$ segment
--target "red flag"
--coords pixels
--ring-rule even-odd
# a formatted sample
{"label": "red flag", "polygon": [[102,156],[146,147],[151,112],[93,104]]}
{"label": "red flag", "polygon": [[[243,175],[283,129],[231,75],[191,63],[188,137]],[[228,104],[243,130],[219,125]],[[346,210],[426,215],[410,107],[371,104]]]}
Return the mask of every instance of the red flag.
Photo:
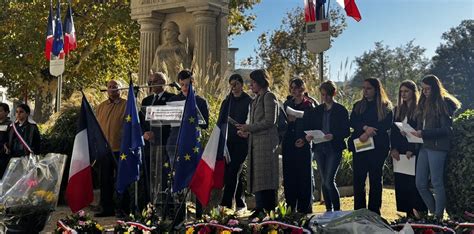
{"label": "red flag", "polygon": [[361,20],[361,16],[357,6],[355,2],[355,0],[337,0],[337,1],[345,10],[347,15],[353,18],[357,21],[359,21]]}
{"label": "red flag", "polygon": [[72,16],[72,10],[70,2],[69,3],[68,8],[66,16],[64,23],[64,34],[65,32],[64,39],[64,51],[67,55],[70,51],[77,49],[77,39],[76,41],[74,22]]}
{"label": "red flag", "polygon": [[190,189],[196,196],[200,203],[205,207],[208,203],[210,198],[211,192],[213,188],[221,189],[223,186],[223,179],[224,175],[225,161],[218,158],[224,158],[224,155],[218,155],[221,154],[226,154],[225,145],[225,135],[218,125],[216,125],[212,132],[199,163],[189,185]]}
{"label": "red flag", "polygon": [[49,60],[51,55],[52,47],[54,36],[54,25],[53,14],[52,3],[51,1],[50,8],[48,19],[47,30],[46,37],[46,41],[44,53],[46,59]]}
{"label": "red flag", "polygon": [[305,0],[304,5],[305,18],[305,22],[315,22],[316,20],[316,13],[315,4],[314,0]]}

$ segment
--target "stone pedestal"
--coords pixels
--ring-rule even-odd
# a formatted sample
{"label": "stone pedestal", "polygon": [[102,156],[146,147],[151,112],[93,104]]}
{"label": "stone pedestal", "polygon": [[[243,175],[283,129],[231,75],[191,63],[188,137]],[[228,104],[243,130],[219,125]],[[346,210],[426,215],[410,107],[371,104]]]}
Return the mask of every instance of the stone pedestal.
{"label": "stone pedestal", "polygon": [[[193,66],[191,69],[209,74],[209,71],[217,64],[219,65],[217,71],[218,75],[223,76],[227,69],[228,33],[227,14],[228,16],[228,0],[131,0],[131,17],[140,24],[140,59],[139,80],[140,84],[145,84],[153,61],[155,52],[159,45],[162,45],[164,40],[162,27],[169,21],[173,21],[178,24],[180,33],[179,37],[179,41],[187,45],[193,59]],[[211,74],[210,78],[214,78],[216,74]],[[171,80],[176,80],[176,77],[170,77]]]}

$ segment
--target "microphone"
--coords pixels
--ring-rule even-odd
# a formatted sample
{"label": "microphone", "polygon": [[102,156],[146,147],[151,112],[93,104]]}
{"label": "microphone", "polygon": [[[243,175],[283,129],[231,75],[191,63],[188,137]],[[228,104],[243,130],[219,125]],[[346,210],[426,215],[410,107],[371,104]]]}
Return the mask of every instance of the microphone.
{"label": "microphone", "polygon": [[[179,91],[181,90],[181,86],[176,82],[172,82],[172,83],[164,84],[160,84],[146,85],[136,86],[132,87],[135,89],[146,88],[158,87],[165,86],[169,86],[175,88]],[[111,91],[115,91],[124,90],[128,89],[128,87],[122,87],[124,88],[110,89],[110,90]],[[104,92],[108,91],[109,89],[101,89],[98,91],[103,92]]]}

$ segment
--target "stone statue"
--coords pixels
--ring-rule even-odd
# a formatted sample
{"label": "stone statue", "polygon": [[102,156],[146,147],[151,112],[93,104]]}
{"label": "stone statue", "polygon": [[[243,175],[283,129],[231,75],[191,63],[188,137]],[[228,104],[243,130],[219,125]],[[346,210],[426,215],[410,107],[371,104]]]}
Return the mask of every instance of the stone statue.
{"label": "stone statue", "polygon": [[186,45],[180,41],[179,41],[178,37],[180,33],[178,25],[174,21],[170,21],[164,24],[162,31],[164,36],[163,44],[159,45],[155,53],[152,68],[153,72],[163,72],[167,74],[170,78],[174,79],[179,71],[185,68],[190,68],[191,64],[192,56],[188,51]]}

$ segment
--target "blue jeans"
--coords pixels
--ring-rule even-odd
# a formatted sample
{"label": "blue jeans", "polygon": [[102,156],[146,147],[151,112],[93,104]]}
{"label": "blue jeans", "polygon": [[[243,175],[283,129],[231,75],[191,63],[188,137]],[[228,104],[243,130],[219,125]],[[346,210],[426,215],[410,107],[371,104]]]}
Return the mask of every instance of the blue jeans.
{"label": "blue jeans", "polygon": [[[438,217],[443,217],[445,206],[446,197],[444,185],[444,174],[445,164],[447,156],[447,152],[434,150],[429,149],[422,147],[419,152],[416,168],[416,186],[424,202],[428,208],[430,212],[435,214]],[[434,188],[435,197],[429,189],[429,178],[431,178],[431,182]]]}
{"label": "blue jeans", "polygon": [[335,182],[336,176],[342,157],[342,150],[334,150],[332,146],[329,144],[322,143],[322,145],[317,145],[315,148],[315,157],[321,177],[322,187],[322,191],[324,198],[327,211],[335,211],[340,210],[340,196]]}

